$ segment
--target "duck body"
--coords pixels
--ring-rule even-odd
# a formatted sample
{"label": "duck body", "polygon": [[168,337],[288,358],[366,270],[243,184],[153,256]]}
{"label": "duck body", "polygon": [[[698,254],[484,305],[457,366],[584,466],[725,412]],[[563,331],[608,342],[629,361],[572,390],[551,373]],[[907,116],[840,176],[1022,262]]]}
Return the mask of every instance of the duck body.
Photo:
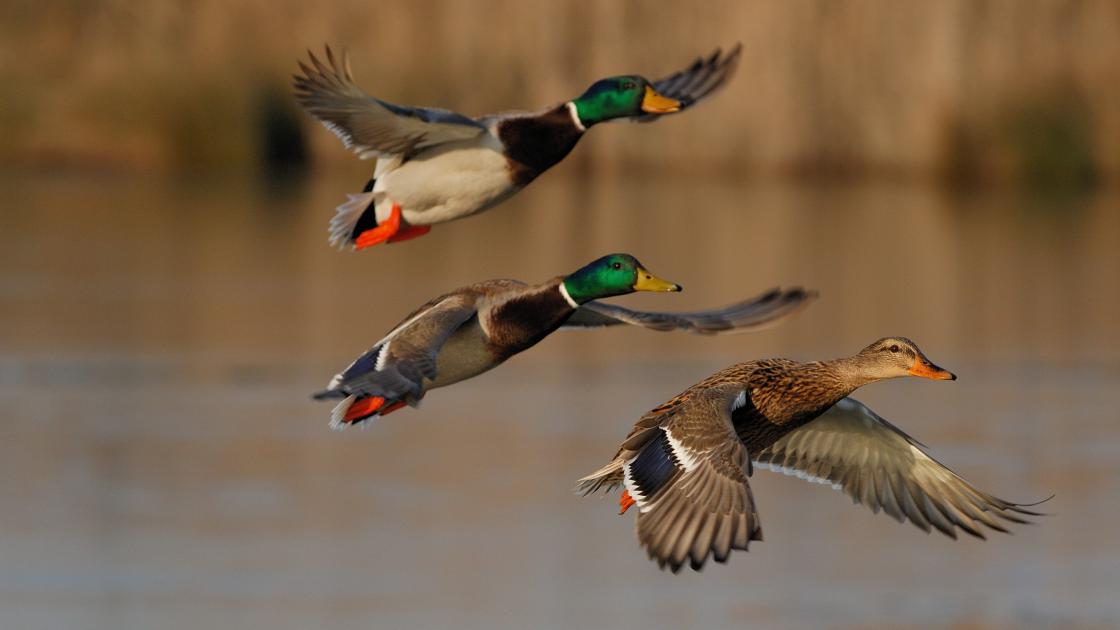
{"label": "duck body", "polygon": [[385,415],[406,404],[416,406],[428,391],[460,382],[493,369],[514,355],[534,345],[565,322],[575,309],[565,299],[559,288],[560,278],[535,286],[512,280],[492,280],[460,288],[433,299],[406,317],[370,349],[333,378],[326,389],[314,395],[316,399],[343,398],[332,413],[332,428],[339,428],[358,423],[375,415]]}
{"label": "duck body", "polygon": [[440,349],[436,357],[436,378],[424,380],[424,391],[450,385],[481,374],[498,366],[513,356],[534,346],[561,326],[575,310],[564,298],[559,288],[562,278],[558,277],[533,287],[515,280],[498,280],[477,284],[453,293],[459,296],[470,294],[478,312],[457,328]]}
{"label": "duck body", "polygon": [[387,160],[379,165],[368,202],[373,204],[377,222],[382,223],[390,218],[393,204],[398,204],[403,220],[412,226],[427,226],[467,217],[493,207],[522,189],[545,171],[561,161],[575,146],[582,134],[566,104],[535,115],[509,115],[479,120],[487,130],[476,138],[432,147],[407,160]]}
{"label": "duck body", "polygon": [[477,214],[504,201],[569,155],[589,126],[608,120],[626,118],[644,122],[688,108],[718,89],[733,73],[738,61],[738,46],[725,56],[719,51],[684,70],[652,83],[639,76],[614,77],[594,83],[582,97],[534,112],[516,112],[473,118],[446,110],[395,105],[368,95],[355,84],[346,55],[337,60],[328,46],[325,62],[310,53],[310,64],[299,63],[303,74],[295,77],[296,96],[301,105],[362,158],[379,158],[374,174],[361,193],[352,194],[337,210],[329,228],[331,245],[360,249],[377,244],[397,242],[423,235],[434,225]]}
{"label": "duck body", "polygon": [[[496,138],[488,133],[478,139],[436,147],[406,161],[388,161],[383,169],[379,163],[370,197],[364,199],[367,212],[372,205],[376,227],[390,218],[394,204],[399,205],[401,216],[408,225],[427,226],[470,216],[494,206],[508,198],[520,189],[512,180],[508,163]],[[352,233],[344,237],[356,239],[358,235]]]}
{"label": "duck body", "polygon": [[654,277],[628,254],[614,254],[602,257],[571,274],[531,285],[515,280],[492,280],[471,285],[443,294],[413,311],[350,365],[332,378],[326,389],[313,395],[317,399],[342,399],[332,412],[332,427],[341,428],[396,410],[404,405],[416,406],[429,390],[444,387],[484,373],[534,345],[559,328],[595,328],[629,324],[662,331],[683,330],[704,334],[763,329],[797,312],[815,298],[815,294],[801,289],[774,290],[720,309],[679,313],[658,313],[635,311],[612,305],[597,303],[596,299],[638,291],[680,291],[679,286]]}
{"label": "duck body", "polygon": [[998,531],[1007,531],[998,519],[1021,524],[1032,512],[979,490],[932,458],[915,440],[848,395],[861,386],[882,379],[908,375],[950,381],[956,377],[929,362],[914,343],[904,338],[883,338],[850,358],[803,363],[785,359],[768,359],[736,364],[711,375],[639,419],[609,464],[578,481],[577,490],[585,494],[622,485],[621,513],[637,505],[636,529],[639,542],[660,566],[676,572],[686,563],[698,571],[710,555],[718,562],[726,561],[732,549],[746,550],[752,541],[762,541],[762,529],[748,480],[756,466],[831,486],[877,512],[881,509],[900,521],[908,520],[926,532],[936,529],[955,539],[958,529],[983,539],[982,525]]}
{"label": "duck body", "polygon": [[824,362],[803,363],[787,359],[775,358],[742,363],[721,370],[695,386],[701,388],[719,387],[730,383],[741,384],[743,396],[731,417],[736,434],[750,452],[761,452],[789,432],[813,420],[853,391],[856,386],[839,378],[831,366]]}

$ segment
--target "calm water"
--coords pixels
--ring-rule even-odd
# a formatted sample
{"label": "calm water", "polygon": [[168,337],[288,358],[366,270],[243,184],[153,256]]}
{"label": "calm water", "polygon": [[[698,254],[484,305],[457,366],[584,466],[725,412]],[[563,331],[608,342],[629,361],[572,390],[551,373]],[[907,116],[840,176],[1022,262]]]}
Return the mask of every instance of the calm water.
{"label": "calm water", "polygon": [[[281,194],[255,182],[68,176],[5,177],[0,269],[0,628],[236,628],[551,627],[1110,628],[1120,624],[1120,432],[1115,403],[1120,380],[1120,198],[1108,192],[1082,200],[1040,201],[1013,194],[958,198],[910,187],[808,189],[618,172],[593,179],[564,166],[506,205],[481,217],[437,228],[422,240],[356,254],[328,250],[324,233],[330,210],[356,182],[319,179]],[[839,356],[886,334],[912,336],[934,361],[958,373],[957,383],[895,381],[867,387],[856,396],[930,445],[935,454],[977,485],[1015,501],[1056,494],[1042,523],[985,541],[945,539],[873,514],[826,488],[760,471],[753,480],[767,541],[699,574],[664,575],[637,549],[631,517],[616,517],[616,499],[582,499],[570,493],[573,479],[604,463],[636,417],[698,379],[734,361],[778,354],[806,360]],[[758,335],[704,338],[630,330],[559,334],[488,375],[430,395],[421,410],[399,412],[364,431],[330,432],[326,407],[306,397],[409,309],[445,289],[492,276],[541,280],[618,249],[635,253],[652,271],[686,286],[684,294],[629,296],[620,303],[678,310],[716,305],[783,283],[820,289],[819,303],[784,326]]]}

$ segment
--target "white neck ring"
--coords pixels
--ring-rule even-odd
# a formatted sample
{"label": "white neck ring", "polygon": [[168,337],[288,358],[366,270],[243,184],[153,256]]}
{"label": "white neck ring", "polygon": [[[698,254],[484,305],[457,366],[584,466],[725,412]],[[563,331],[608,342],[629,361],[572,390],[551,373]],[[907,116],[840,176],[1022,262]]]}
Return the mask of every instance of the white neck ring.
{"label": "white neck ring", "polygon": [[565,283],[562,280],[559,286],[559,290],[561,294],[569,305],[574,309],[578,309],[580,305],[571,297],[566,287]]}
{"label": "white neck ring", "polygon": [[586,131],[586,127],[579,118],[577,107],[573,101],[568,101],[567,107],[574,123],[577,128],[581,133]]}

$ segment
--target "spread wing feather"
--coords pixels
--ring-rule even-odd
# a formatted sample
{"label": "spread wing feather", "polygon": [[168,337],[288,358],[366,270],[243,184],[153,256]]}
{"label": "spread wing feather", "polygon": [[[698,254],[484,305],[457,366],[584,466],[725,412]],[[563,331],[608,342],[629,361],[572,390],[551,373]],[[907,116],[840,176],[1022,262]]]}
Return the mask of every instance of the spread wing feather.
{"label": "spread wing feather", "polygon": [[1007,532],[1004,522],[1025,523],[1023,516],[1036,516],[1040,514],[1024,509],[1030,505],[1013,503],[983,492],[931,457],[917,441],[854,399],[845,398],[819,417],[785,435],[753,458],[756,466],[830,485],[876,512],[882,510],[900,522],[907,520],[926,532],[936,529],[955,539],[957,528],[980,538],[985,538],[981,525],[1002,532]]}
{"label": "spread wing feather", "polygon": [[469,140],[488,132],[484,124],[449,110],[400,106],[371,97],[358,87],[353,80],[348,54],[344,51],[340,61],[327,46],[325,63],[309,51],[310,66],[300,61],[301,74],[293,77],[297,100],[307,111],[341,139],[345,146],[359,154],[362,158],[399,156],[407,158],[423,149],[450,142]]}
{"label": "spread wing feather", "polygon": [[732,549],[747,549],[750,541],[763,538],[748,478],[746,449],[735,434],[730,414],[742,390],[741,386],[729,386],[691,391],[652,411],[639,421],[611,464],[580,480],[579,491],[586,493],[623,483],[639,508],[636,524],[638,540],[660,567],[676,572],[687,562],[695,570],[701,569],[708,557],[724,563]]}
{"label": "spread wing feather", "polygon": [[[710,95],[724,85],[734,73],[737,68],[741,52],[741,44],[736,44],[725,56],[720,49],[716,49],[710,56],[698,58],[688,67],[671,75],[652,82],[652,87],[661,94],[681,101],[680,111],[684,111]],[[651,122],[665,115],[649,114],[630,119],[640,122]]]}
{"label": "spread wing feather", "polygon": [[590,328],[626,324],[641,326],[658,331],[682,330],[702,334],[717,334],[731,332],[756,331],[775,324],[796,313],[817,297],[816,292],[795,288],[787,290],[776,289],[722,308],[691,312],[668,313],[637,311],[607,303],[593,302],[582,305],[568,320],[562,328]]}
{"label": "spread wing feather", "polygon": [[390,400],[406,399],[415,404],[424,394],[423,380],[436,378],[436,357],[449,336],[476,314],[476,295],[469,292],[456,292],[436,298],[413,313],[341,373],[335,376],[328,388],[314,395],[315,399],[340,398],[351,395],[362,397],[380,396]]}

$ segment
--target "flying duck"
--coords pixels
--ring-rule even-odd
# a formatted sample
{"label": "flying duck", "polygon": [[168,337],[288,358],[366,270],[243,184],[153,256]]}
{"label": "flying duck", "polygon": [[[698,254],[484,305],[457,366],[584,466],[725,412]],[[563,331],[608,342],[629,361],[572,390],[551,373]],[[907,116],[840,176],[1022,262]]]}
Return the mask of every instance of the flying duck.
{"label": "flying duck", "polygon": [[900,522],[907,520],[927,532],[933,528],[955,539],[957,529],[984,539],[983,526],[1006,533],[1003,522],[1024,523],[1022,516],[1040,514],[980,490],[931,457],[920,443],[848,395],[857,388],[880,380],[906,376],[955,381],[955,375],[931,363],[912,341],[901,336],[879,339],[850,358],[803,363],[785,359],[765,359],[733,365],[714,374],[641,417],[609,464],[578,481],[577,491],[584,494],[623,486],[620,514],[637,505],[636,532],[641,545],[659,566],[677,572],[686,562],[695,570],[701,569],[709,555],[724,563],[732,549],[747,550],[750,541],[762,541],[762,531],[749,481],[754,466],[829,485],[876,512],[882,510]]}
{"label": "flying duck", "polygon": [[363,159],[378,158],[374,173],[360,194],[352,194],[337,209],[329,227],[329,243],[340,248],[350,245],[356,250],[382,243],[399,242],[427,234],[432,225],[476,214],[509,198],[567,155],[591,125],[622,118],[645,122],[690,108],[722,86],[734,73],[741,50],[738,44],[725,56],[720,50],[667,77],[653,82],[636,75],[610,77],[593,83],[580,97],[534,112],[515,112],[472,118],[448,110],[400,106],[369,96],[355,84],[346,51],[339,60],[327,46],[325,63],[309,51],[310,65],[300,62],[301,75],[294,75],[295,96],[303,108]]}
{"label": "flying duck", "polygon": [[628,324],[660,331],[681,330],[702,334],[757,330],[777,323],[807,305],[817,294],[800,289],[774,290],[720,309],[680,313],[659,313],[635,311],[595,300],[640,291],[665,292],[681,291],[680,286],[652,275],[630,254],[612,254],[595,260],[571,274],[533,285],[506,279],[481,282],[443,294],[415,310],[340,373],[334,376],[326,389],[313,395],[314,399],[341,399],[331,414],[331,427],[340,429],[396,410],[407,404],[416,406],[428,390],[449,385],[493,369],[514,355],[528,349],[559,328],[592,328]]}

